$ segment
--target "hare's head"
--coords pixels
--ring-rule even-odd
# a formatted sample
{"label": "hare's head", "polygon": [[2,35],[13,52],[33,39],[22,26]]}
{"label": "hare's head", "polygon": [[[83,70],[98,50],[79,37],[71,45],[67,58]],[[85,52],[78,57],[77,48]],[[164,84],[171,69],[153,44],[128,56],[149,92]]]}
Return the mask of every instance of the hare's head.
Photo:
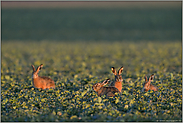
{"label": "hare's head", "polygon": [[37,69],[35,69],[34,65],[31,65],[33,69],[32,76],[32,78],[37,78],[38,77],[38,73],[41,69],[43,66],[43,64],[40,65],[40,67],[39,65]]}
{"label": "hare's head", "polygon": [[147,80],[147,76],[145,74],[145,82],[143,86],[144,86],[144,89],[149,89],[150,87],[151,82],[154,78],[154,74],[152,74],[149,78],[149,80]]}
{"label": "hare's head", "polygon": [[118,71],[118,73],[117,73],[115,68],[113,66],[111,69],[115,76],[115,81],[119,81],[122,82],[123,80],[121,74],[123,70],[123,65]]}
{"label": "hare's head", "polygon": [[105,80],[101,83],[97,83],[92,86],[92,89],[97,92],[104,86],[109,83],[109,80],[111,79],[107,79]]}

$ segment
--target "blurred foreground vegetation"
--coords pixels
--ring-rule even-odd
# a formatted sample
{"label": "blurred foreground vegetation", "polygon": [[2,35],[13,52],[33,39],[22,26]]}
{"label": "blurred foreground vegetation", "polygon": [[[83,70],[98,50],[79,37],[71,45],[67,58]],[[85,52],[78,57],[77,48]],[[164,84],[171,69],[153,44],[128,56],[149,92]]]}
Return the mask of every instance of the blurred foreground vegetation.
{"label": "blurred foreground vegetation", "polygon": [[[64,42],[44,41],[40,42],[2,41],[1,70],[1,121],[74,121],[178,121],[182,121],[182,65],[181,42],[177,41],[173,42],[137,42],[76,42]],[[122,96],[118,95],[116,97],[108,98],[104,96],[100,98],[91,88],[94,83],[103,81],[105,79],[109,78],[114,81],[114,76],[111,71],[112,65],[117,69],[124,65],[124,70],[122,74],[123,80]],[[34,89],[32,85],[32,71],[31,64],[34,64],[36,67],[42,63],[44,65],[39,75],[44,76],[48,76],[54,80],[56,84],[56,90],[46,90]],[[158,92],[149,91],[146,93],[141,91],[143,87],[144,79],[144,75],[150,76],[151,74],[155,74],[155,80],[151,83],[155,85],[159,88]]]}

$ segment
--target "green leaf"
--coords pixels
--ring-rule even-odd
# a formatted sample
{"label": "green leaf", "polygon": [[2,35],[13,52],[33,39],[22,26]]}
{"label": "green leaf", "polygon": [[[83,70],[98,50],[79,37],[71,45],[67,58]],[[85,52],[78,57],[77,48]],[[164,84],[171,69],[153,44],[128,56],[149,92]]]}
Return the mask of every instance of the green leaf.
{"label": "green leaf", "polygon": [[102,99],[101,97],[98,97],[98,102],[101,103]]}
{"label": "green leaf", "polygon": [[119,100],[118,97],[115,101],[116,105],[119,101]]}
{"label": "green leaf", "polygon": [[89,91],[86,90],[82,92],[81,95],[82,97]]}
{"label": "green leaf", "polygon": [[75,115],[74,115],[69,118],[71,119],[75,119],[79,118]]}
{"label": "green leaf", "polygon": [[5,75],[5,79],[8,80],[10,79],[10,76],[9,75]]}

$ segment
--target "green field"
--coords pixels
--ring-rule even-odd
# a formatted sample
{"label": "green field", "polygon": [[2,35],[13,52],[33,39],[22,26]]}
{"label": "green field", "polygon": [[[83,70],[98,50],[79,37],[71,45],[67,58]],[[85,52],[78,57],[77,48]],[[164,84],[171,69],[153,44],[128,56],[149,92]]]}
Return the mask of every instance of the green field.
{"label": "green field", "polygon": [[[173,42],[133,42],[83,42],[56,42],[52,41],[32,42],[11,41],[7,42],[2,42],[1,84],[1,120],[4,121],[178,121],[182,121],[182,65],[181,42],[177,41]],[[103,95],[100,99],[95,92],[91,88],[94,83],[100,82],[108,78],[114,81],[114,76],[111,70],[112,65],[117,69],[124,65],[124,70],[122,74],[123,79],[123,85],[122,94],[112,98],[107,98]],[[32,69],[31,64],[34,64],[36,67],[42,63],[44,65],[39,75],[44,76],[48,76],[54,80],[56,84],[56,90],[44,90],[34,89],[32,85]],[[155,80],[151,83],[155,85],[159,88],[158,92],[149,91],[146,93],[141,91],[143,87],[144,79],[144,75],[150,76],[151,74],[155,74]]]}
{"label": "green field", "polygon": [[[36,8],[4,8],[2,5],[1,16],[2,37],[1,48],[1,121],[30,121],[34,122],[39,121],[55,121],[59,122],[64,121],[103,121],[108,122],[121,121],[165,121],[173,121],[182,122],[182,45],[181,41],[182,37],[182,10],[181,5],[177,7],[146,7],[135,8],[131,7],[119,8],[73,8],[44,8],[40,9]],[[120,68],[122,65],[124,69],[122,74],[123,82],[122,94],[114,97],[108,98],[104,96],[100,97],[92,90],[92,85],[103,80],[109,78],[114,81],[114,76],[110,67]],[[41,76],[47,76],[55,80],[56,88],[48,90],[34,89],[32,83],[32,70],[31,63],[36,67],[42,64],[44,65],[39,74]],[[151,83],[159,88],[158,92],[149,91],[147,92],[142,92],[143,84],[145,81],[144,76],[150,77],[151,73],[155,75],[155,79]]]}
{"label": "green field", "polygon": [[63,8],[59,9],[11,9],[2,8],[2,40],[32,40],[36,41],[45,40],[56,40],[58,41],[63,40],[70,41],[74,40],[85,41],[107,41],[119,41],[124,40],[131,41],[129,40],[138,41],[146,40],[160,41],[181,40],[181,30],[182,26],[181,21],[182,17],[181,10],[181,6],[174,8],[151,8],[153,7],[145,8],[122,8],[100,9],[98,8],[94,9],[90,8],[84,9]]}

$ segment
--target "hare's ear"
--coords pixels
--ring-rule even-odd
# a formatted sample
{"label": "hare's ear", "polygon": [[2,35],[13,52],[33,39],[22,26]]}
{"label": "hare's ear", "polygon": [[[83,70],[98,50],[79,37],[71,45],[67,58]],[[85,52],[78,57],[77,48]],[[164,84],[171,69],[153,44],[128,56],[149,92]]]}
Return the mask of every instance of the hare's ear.
{"label": "hare's ear", "polygon": [[111,69],[115,76],[116,75],[117,75],[116,69],[113,67]]}
{"label": "hare's ear", "polygon": [[154,74],[152,74],[149,79],[149,81],[152,81],[154,78]]}
{"label": "hare's ear", "polygon": [[121,74],[123,70],[123,65],[118,71],[119,76]]}
{"label": "hare's ear", "polygon": [[109,83],[110,79],[107,79],[103,81],[102,84],[103,86]]}
{"label": "hare's ear", "polygon": [[43,64],[42,64],[39,66],[38,67],[36,71],[37,72],[39,72],[43,66]]}
{"label": "hare's ear", "polygon": [[35,69],[34,65],[31,65],[33,69],[34,72],[35,70]]}
{"label": "hare's ear", "polygon": [[147,76],[145,74],[145,78],[144,76],[145,79],[145,82],[147,82]]}

